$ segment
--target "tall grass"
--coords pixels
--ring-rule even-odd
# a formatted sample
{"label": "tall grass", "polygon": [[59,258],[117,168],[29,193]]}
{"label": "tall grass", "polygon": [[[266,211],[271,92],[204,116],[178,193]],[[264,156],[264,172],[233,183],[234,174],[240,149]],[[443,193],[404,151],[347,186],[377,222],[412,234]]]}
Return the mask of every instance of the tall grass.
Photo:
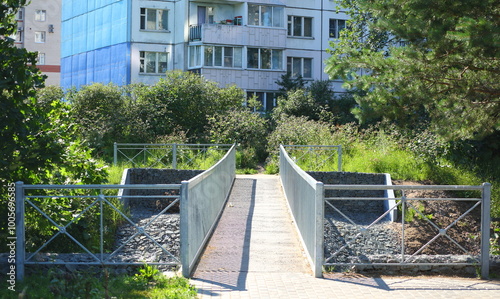
{"label": "tall grass", "polygon": [[[278,129],[279,135],[275,136],[271,135],[274,144],[335,145],[343,146],[342,170],[348,172],[389,173],[394,180],[428,181],[441,185],[479,185],[485,182],[492,183],[491,209],[492,217],[500,217],[500,188],[496,187],[500,185],[500,158],[494,158],[486,159],[479,157],[475,159],[468,158],[466,153],[450,149],[449,144],[427,131],[404,132],[394,127],[387,125],[381,125],[373,126],[363,130],[354,125],[347,125],[336,127],[331,127],[329,131],[325,131],[325,125],[307,121],[301,120],[296,122],[297,126],[308,126],[308,132],[313,131],[317,133],[312,136],[303,135],[300,140],[295,137],[296,132],[287,136],[284,129],[293,126],[289,123]],[[318,168],[314,168],[315,156],[310,156],[309,160],[298,161],[299,166],[306,170],[323,171],[337,171],[337,157],[332,157],[328,163]],[[269,159],[269,170],[277,171],[277,155],[273,159]],[[461,195],[478,197],[477,192],[471,192]],[[458,155],[461,159],[452,159]],[[301,131],[300,127],[296,131]]]}

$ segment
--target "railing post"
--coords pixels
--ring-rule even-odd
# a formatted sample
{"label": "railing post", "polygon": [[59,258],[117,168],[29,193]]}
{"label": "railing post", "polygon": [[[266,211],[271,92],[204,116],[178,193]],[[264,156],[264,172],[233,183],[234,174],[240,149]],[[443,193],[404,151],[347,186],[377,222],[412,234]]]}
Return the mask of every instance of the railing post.
{"label": "railing post", "polygon": [[491,190],[491,183],[483,183],[482,200],[482,211],[481,234],[481,278],[486,280],[489,276],[489,260],[490,256],[489,252],[490,244],[490,220]]}
{"label": "railing post", "polygon": [[25,253],[25,220],[24,216],[25,212],[24,199],[24,193],[23,182],[16,182],[15,186],[16,188],[15,192],[16,206],[16,220],[15,218],[16,226],[16,258],[15,256],[16,263],[15,267],[16,271],[16,277],[17,281],[21,281],[24,279]]}
{"label": "railing post", "polygon": [[186,181],[181,182],[180,195],[180,255],[182,271],[182,275],[186,278],[190,276],[191,272],[190,265],[189,230],[189,219],[188,196],[188,189],[189,183]]}
{"label": "railing post", "polygon": [[323,277],[323,273],[324,249],[324,193],[324,184],[321,182],[317,182],[316,185],[315,205],[316,215],[315,231],[316,231],[314,259],[314,275],[317,279]]}
{"label": "railing post", "polygon": [[342,147],[340,144],[338,147],[338,171],[341,172],[342,170]]}
{"label": "railing post", "polygon": [[118,143],[114,142],[114,164],[116,167],[117,163],[117,144]]}
{"label": "railing post", "polygon": [[104,201],[105,198],[103,193],[101,189],[98,198],[99,201],[100,217],[100,258],[101,262],[105,261],[104,260],[104,211],[103,207]]}
{"label": "railing post", "polygon": [[174,142],[172,150],[173,152],[172,163],[172,167],[173,169],[177,169],[177,144],[175,143]]}

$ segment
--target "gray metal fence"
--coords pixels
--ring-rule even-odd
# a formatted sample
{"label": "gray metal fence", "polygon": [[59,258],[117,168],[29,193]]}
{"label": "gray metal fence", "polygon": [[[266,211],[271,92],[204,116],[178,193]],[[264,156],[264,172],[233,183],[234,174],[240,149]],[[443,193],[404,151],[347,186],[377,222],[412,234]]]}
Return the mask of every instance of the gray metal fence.
{"label": "gray metal fence", "polygon": [[216,226],[218,220],[222,212],[236,175],[236,163],[235,159],[236,147],[234,144],[222,160],[208,170],[186,182],[182,182],[181,211],[181,255],[183,267],[183,275],[189,277],[196,263],[200,256],[205,245]]}
{"label": "gray metal fence", "polygon": [[[25,265],[55,265],[59,264],[70,265],[141,265],[145,262],[140,260],[123,262],[117,257],[120,252],[130,241],[139,236],[149,239],[161,253],[169,257],[169,261],[157,262],[149,262],[153,265],[181,265],[181,261],[162,245],[146,229],[180,200],[180,195],[127,195],[127,199],[139,197],[142,201],[168,199],[172,203],[160,211],[146,225],[139,225],[132,220],[130,215],[126,215],[121,208],[112,202],[111,198],[117,198],[119,195],[105,195],[104,190],[116,190],[120,189],[139,190],[181,190],[181,184],[133,185],[25,185],[21,182],[16,182],[16,259],[17,279],[23,280]],[[106,227],[104,219],[112,216],[104,214],[106,206],[123,218],[124,222],[136,229],[136,233],[131,236],[119,248],[114,248],[112,252],[104,249],[104,234]],[[26,206],[31,209],[30,217],[48,220],[53,227],[54,233],[40,246],[30,252],[26,252],[25,219]],[[82,244],[84,240],[79,240],[70,233],[70,227],[85,217],[90,213],[97,213],[99,217],[99,248],[90,248]],[[85,256],[82,261],[63,260],[59,258],[53,259],[52,255],[56,257],[61,253],[52,251],[44,256],[40,255],[56,238],[66,236],[79,247]],[[87,200],[87,204],[83,205],[70,219],[59,219],[58,214],[44,208],[46,200],[69,199],[75,201]],[[80,190],[78,195],[72,195],[70,190]],[[48,190],[58,191],[54,194],[46,195]],[[61,207],[62,210],[69,207]]]}
{"label": "gray metal fence", "polygon": [[318,182],[298,167],[288,155],[283,146],[280,146],[280,177],[284,192],[286,198],[296,226],[301,237],[301,240],[308,256],[309,261],[313,270],[315,277],[322,277],[323,255],[323,216],[324,212],[323,203],[323,183]]}
{"label": "gray metal fence", "polygon": [[191,169],[201,169],[197,159],[205,158],[209,155],[219,153],[226,152],[231,148],[232,144],[179,144],[175,143],[167,144],[128,143],[114,143],[114,164],[123,163],[131,165],[133,167],[153,167],[177,169],[180,164],[187,166]]}
{"label": "gray metal fence", "polygon": [[[25,265],[39,264],[54,265],[62,264],[115,266],[126,265],[143,265],[145,261],[141,259],[123,261],[118,255],[129,242],[138,237],[146,239],[153,244],[158,253],[153,262],[147,261],[151,265],[182,266],[182,271],[185,276],[189,276],[221,214],[235,177],[236,164],[235,157],[236,147],[234,144],[223,158],[214,166],[188,181],[184,181],[180,184],[155,184],[111,185],[26,185],[21,182],[16,183],[16,276],[18,280],[23,280],[25,272]],[[148,227],[162,220],[162,216],[169,212],[172,207],[180,203],[180,255],[172,254],[162,240],[148,232]],[[25,220],[27,206],[31,211],[30,216],[48,220],[54,232],[47,241],[30,252],[26,252]],[[145,223],[137,223],[110,199],[118,198],[123,202],[133,199],[144,201],[168,200],[168,205],[160,205],[157,213]],[[112,250],[106,250],[104,242],[105,218],[111,216],[105,214],[105,207],[120,217],[136,231],[118,246],[114,246]],[[99,248],[89,248],[71,234],[69,228],[90,213],[99,216]],[[58,256],[54,248],[41,259],[40,254],[59,236],[66,237],[77,246],[84,255],[83,261],[68,261],[50,257],[50,255]],[[87,200],[82,209],[73,214],[71,218],[64,221],[53,216],[43,206],[45,201],[51,201],[64,198],[75,201]],[[143,190],[139,196],[122,190]],[[104,190],[118,190],[117,195],[108,195]],[[72,194],[71,190],[79,190],[78,195]]]}
{"label": "gray metal fence", "polygon": [[[369,201],[386,200],[385,198],[375,197],[353,197],[347,196],[325,197],[325,204],[344,219],[344,223],[351,224],[353,228],[357,230],[349,240],[344,239],[344,244],[325,258],[324,266],[351,266],[355,265],[368,266],[407,266],[411,265],[424,266],[464,266],[468,265],[481,267],[481,276],[487,279],[489,272],[490,207],[491,184],[485,183],[477,186],[449,185],[394,185],[390,186],[376,185],[324,185],[325,191],[332,190],[338,191],[343,190],[378,190],[383,191],[390,190],[401,191],[401,196],[395,198],[398,203],[367,225],[360,225],[351,217],[338,208],[337,204],[343,201]],[[395,209],[399,209],[401,213],[400,219],[401,223],[399,255],[385,262],[375,262],[364,253],[357,254],[358,262],[330,262],[346,249],[358,242],[360,237],[369,235],[371,229],[380,222]],[[473,253],[458,242],[448,233],[454,226],[458,225],[463,218],[472,213],[476,209],[480,209],[480,235],[478,239],[480,251],[479,255]],[[451,224],[443,225],[424,214],[416,203],[418,201],[432,201],[441,202],[445,201],[468,202],[473,204],[462,214],[457,216]],[[406,253],[405,230],[408,224],[404,213],[411,213],[429,225],[435,233],[434,237],[429,240],[412,254]],[[467,258],[465,262],[424,262],[417,259],[424,250],[434,243],[439,242],[439,238],[445,238],[453,243]],[[460,191],[481,191],[481,197],[475,198],[407,198],[405,192],[409,190]],[[473,232],[471,227],[471,237]]]}
{"label": "gray metal fence", "polygon": [[[316,277],[321,277],[322,266],[352,266],[356,265],[373,266],[402,266],[415,265],[420,266],[433,265],[448,265],[459,266],[464,265],[481,266],[481,277],[488,277],[489,267],[489,238],[491,186],[488,182],[478,186],[441,186],[365,185],[327,185],[316,181],[296,165],[286,152],[282,145],[280,151],[280,177],[289,206]],[[383,262],[374,262],[364,253],[354,251],[348,252],[357,256],[357,262],[349,261],[335,262],[336,257],[351,246],[358,242],[360,237],[370,237],[370,230],[398,209],[401,211],[401,236],[399,254]],[[381,214],[368,224],[361,224],[343,210],[338,207],[341,201],[351,201],[361,202],[361,206],[369,201],[389,200],[383,197],[357,197],[342,195],[325,197],[325,192],[354,191],[357,190],[377,190],[385,192],[393,190],[401,191],[401,196],[395,198],[397,203]],[[427,201],[464,201],[474,203],[463,215],[458,215],[453,223],[443,227],[422,213],[415,204],[416,200]],[[480,223],[481,223],[479,240],[480,254],[473,254],[447,234],[449,230],[475,209],[481,209]],[[435,236],[426,242],[422,247],[411,254],[405,253],[405,214],[410,211],[425,220],[436,232]],[[466,262],[460,263],[422,262],[415,259],[422,251],[433,243],[438,241],[440,237],[445,238],[462,250],[469,257]],[[325,256],[325,239],[330,238],[325,231],[325,208],[337,213],[339,217],[344,219],[342,226],[349,227],[349,230],[356,230],[349,239],[338,233],[343,240],[336,249]],[[441,190],[464,191],[480,191],[482,196],[475,198],[406,198],[405,190]]]}
{"label": "gray metal fence", "polygon": [[333,171],[330,167],[331,164],[337,164],[336,171],[342,171],[342,145],[283,145],[288,154],[296,164],[300,165],[302,169],[309,171],[321,171],[322,169],[326,171]]}

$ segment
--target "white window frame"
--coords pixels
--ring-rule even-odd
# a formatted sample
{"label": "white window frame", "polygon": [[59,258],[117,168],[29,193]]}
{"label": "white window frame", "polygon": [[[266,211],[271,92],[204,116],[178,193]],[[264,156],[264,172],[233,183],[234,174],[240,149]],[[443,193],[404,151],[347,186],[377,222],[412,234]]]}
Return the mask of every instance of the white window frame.
{"label": "white window frame", "polygon": [[[343,19],[337,19],[331,18],[329,21],[329,38],[337,39],[340,37],[340,33],[341,31],[346,29],[347,24],[347,20]],[[343,25],[344,26],[339,26],[339,22]],[[332,29],[332,20],[334,25]]]}
{"label": "white window frame", "polygon": [[46,32],[44,31],[35,31],[35,43],[45,43],[46,41]]}
{"label": "white window frame", "polygon": [[[299,37],[312,38],[313,36],[313,18],[311,17],[289,15],[287,19],[287,33],[289,37]],[[310,28],[309,33],[308,31],[306,36],[305,23],[306,25],[306,19],[311,21],[310,22]],[[300,26],[300,33],[296,34],[295,33],[297,26]],[[299,20],[300,24],[298,24],[297,20]]]}
{"label": "white window frame", "polygon": [[253,112],[262,112],[269,111],[275,107],[277,106],[277,104],[276,100],[278,95],[276,92],[272,91],[248,91],[246,92],[247,100],[253,96],[257,96],[257,100],[261,103],[261,107],[259,109],[255,109],[255,107]]}
{"label": "white window frame", "polygon": [[46,20],[46,10],[38,9],[36,10],[35,11],[35,21],[41,22],[45,22]]}
{"label": "white window frame", "polygon": [[[140,7],[140,30],[149,31],[160,31],[164,32],[170,30],[168,29],[169,15],[169,10],[150,8]],[[150,12],[154,13],[154,20],[148,19],[151,17]],[[154,26],[150,27],[150,23],[154,22]],[[163,25],[167,26],[165,29]],[[166,18],[165,22],[162,21]]]}
{"label": "white window frame", "polygon": [[188,67],[191,68],[198,68],[202,67],[203,60],[202,59],[202,54],[203,50],[202,49],[203,47],[199,45],[195,46],[190,46],[188,50]]}
{"label": "white window frame", "polygon": [[40,65],[45,65],[46,55],[47,54],[38,52],[37,59],[37,64]]}
{"label": "white window frame", "polygon": [[[254,4],[248,4],[248,25],[253,26],[265,27],[284,28],[284,18],[285,10],[283,6],[264,5]],[[254,15],[253,17],[249,14],[256,8],[258,8],[258,15],[256,19]],[[269,17],[270,22],[266,22],[268,21],[262,16],[267,13],[271,13],[270,18]]]}
{"label": "white window frame", "polygon": [[236,68],[242,68],[243,66],[242,55],[243,49],[242,47],[222,46],[204,46],[203,55],[203,66],[213,67]]}
{"label": "white window frame", "polygon": [[[281,49],[271,49],[263,48],[247,47],[247,68],[251,69],[272,70],[283,70],[283,57],[284,51]],[[257,50],[257,67],[251,66],[249,64],[250,57],[249,52],[251,50]],[[269,58],[270,66],[266,67],[263,63],[265,55],[267,55],[266,51],[270,51],[270,56]],[[275,65],[275,61],[277,64],[279,65]]]}
{"label": "white window frame", "polygon": [[[313,75],[313,60],[312,58],[304,57],[287,57],[287,72],[289,72],[293,78],[297,78],[299,74],[302,78],[307,79],[312,79]],[[305,70],[306,60],[308,61],[310,68],[310,75],[305,75],[304,70]],[[298,59],[300,63],[299,70],[294,70],[295,63],[293,62],[297,61]]]}
{"label": "white window frame", "polygon": [[[152,74],[156,75],[161,74],[165,74],[168,69],[168,62],[169,52],[143,51],[139,51],[139,58],[140,61],[139,66],[139,74]],[[154,70],[149,72],[148,65],[150,62],[154,62]],[[161,69],[161,63],[165,63],[164,70]],[[161,56],[165,56],[165,61],[160,61]]]}

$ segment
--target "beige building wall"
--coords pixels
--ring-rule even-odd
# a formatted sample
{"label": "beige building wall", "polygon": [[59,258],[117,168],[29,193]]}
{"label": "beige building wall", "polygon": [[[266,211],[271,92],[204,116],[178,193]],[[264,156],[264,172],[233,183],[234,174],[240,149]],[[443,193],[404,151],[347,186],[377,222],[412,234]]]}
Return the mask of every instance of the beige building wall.
{"label": "beige building wall", "polygon": [[18,15],[18,34],[16,40],[17,47],[23,47],[29,51],[38,53],[38,61],[37,66],[47,77],[46,82],[46,86],[53,85],[60,86],[60,58],[61,36],[61,0],[31,0],[30,4],[23,8],[22,12]]}

